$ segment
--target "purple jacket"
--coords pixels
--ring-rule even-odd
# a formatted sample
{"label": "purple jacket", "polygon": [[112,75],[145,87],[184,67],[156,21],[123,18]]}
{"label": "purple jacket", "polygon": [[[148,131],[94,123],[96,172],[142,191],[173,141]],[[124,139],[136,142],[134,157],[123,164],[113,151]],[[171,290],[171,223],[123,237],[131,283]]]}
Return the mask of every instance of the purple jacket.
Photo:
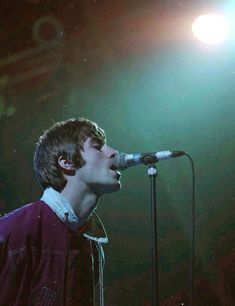
{"label": "purple jacket", "polygon": [[0,306],[31,306],[35,305],[46,306],[92,306],[96,304],[95,298],[98,297],[99,305],[103,305],[102,289],[103,277],[103,253],[102,246],[97,237],[106,237],[105,231],[97,215],[94,213],[85,227],[78,231],[73,231],[61,221],[48,205],[42,201],[38,201],[34,203],[26,205],[8,214],[0,219]]}

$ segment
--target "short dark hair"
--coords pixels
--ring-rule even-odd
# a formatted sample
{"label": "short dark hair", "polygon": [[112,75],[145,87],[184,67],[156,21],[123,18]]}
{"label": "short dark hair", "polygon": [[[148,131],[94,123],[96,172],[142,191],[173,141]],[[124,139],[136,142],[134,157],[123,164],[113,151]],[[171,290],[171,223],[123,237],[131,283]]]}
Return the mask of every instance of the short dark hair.
{"label": "short dark hair", "polygon": [[81,150],[83,150],[83,143],[89,138],[94,139],[98,139],[105,143],[106,138],[105,133],[96,123],[85,118],[80,118],[76,119],[71,119],[64,121],[58,122],[45,131],[42,136],[41,135],[36,146],[34,157],[34,168],[38,182],[43,188],[52,187],[58,191],[62,191],[67,182],[58,164],[58,159],[60,155],[72,162],[76,168],[81,168],[85,163],[81,155]]}

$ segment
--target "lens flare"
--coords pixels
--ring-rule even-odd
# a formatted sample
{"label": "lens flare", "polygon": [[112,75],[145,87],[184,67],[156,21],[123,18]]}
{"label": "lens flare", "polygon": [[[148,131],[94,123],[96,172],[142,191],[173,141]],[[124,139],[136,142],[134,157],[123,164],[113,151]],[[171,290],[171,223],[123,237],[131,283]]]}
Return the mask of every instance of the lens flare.
{"label": "lens flare", "polygon": [[223,16],[218,15],[214,14],[215,15],[202,15],[198,17],[195,21],[192,26],[192,31],[196,38],[203,42],[207,44],[216,44],[221,42],[225,40],[228,36],[229,28],[228,23]]}

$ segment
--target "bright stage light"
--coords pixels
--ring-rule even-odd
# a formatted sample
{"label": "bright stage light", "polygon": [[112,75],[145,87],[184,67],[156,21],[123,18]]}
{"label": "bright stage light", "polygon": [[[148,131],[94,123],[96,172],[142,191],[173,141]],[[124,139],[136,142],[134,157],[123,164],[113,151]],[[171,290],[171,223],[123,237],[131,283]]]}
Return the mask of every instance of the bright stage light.
{"label": "bright stage light", "polygon": [[208,44],[216,44],[220,42],[221,42],[227,38],[229,29],[227,21],[222,16],[218,15],[200,15],[195,21],[192,26],[192,30],[194,35],[201,41]]}

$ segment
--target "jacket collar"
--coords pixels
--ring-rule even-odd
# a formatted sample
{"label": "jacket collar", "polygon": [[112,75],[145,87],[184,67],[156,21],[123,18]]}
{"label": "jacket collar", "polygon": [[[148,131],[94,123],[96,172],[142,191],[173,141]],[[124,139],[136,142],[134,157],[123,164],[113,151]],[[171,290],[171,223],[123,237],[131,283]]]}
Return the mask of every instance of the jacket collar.
{"label": "jacket collar", "polygon": [[71,227],[78,227],[79,220],[68,201],[58,192],[51,187],[47,188],[46,188],[41,198],[41,201],[45,202],[54,212],[59,218],[59,219],[65,223],[66,221],[66,213],[68,216],[68,221]]}
{"label": "jacket collar", "polygon": [[[40,200],[50,207],[53,211],[59,218],[62,222],[66,223],[66,214],[68,217],[68,225],[70,229],[74,231],[78,230],[79,226],[79,220],[69,202],[58,192],[51,187],[45,189],[43,194]],[[101,221],[94,211],[89,219],[87,225],[83,234],[86,238],[102,243],[108,243],[108,238],[105,229]]]}
{"label": "jacket collar", "polygon": [[85,237],[91,240],[93,240],[100,243],[108,243],[108,239],[107,234],[103,225],[100,219],[97,214],[93,211],[93,213],[89,219],[88,222],[86,229],[83,234],[84,236]]}

